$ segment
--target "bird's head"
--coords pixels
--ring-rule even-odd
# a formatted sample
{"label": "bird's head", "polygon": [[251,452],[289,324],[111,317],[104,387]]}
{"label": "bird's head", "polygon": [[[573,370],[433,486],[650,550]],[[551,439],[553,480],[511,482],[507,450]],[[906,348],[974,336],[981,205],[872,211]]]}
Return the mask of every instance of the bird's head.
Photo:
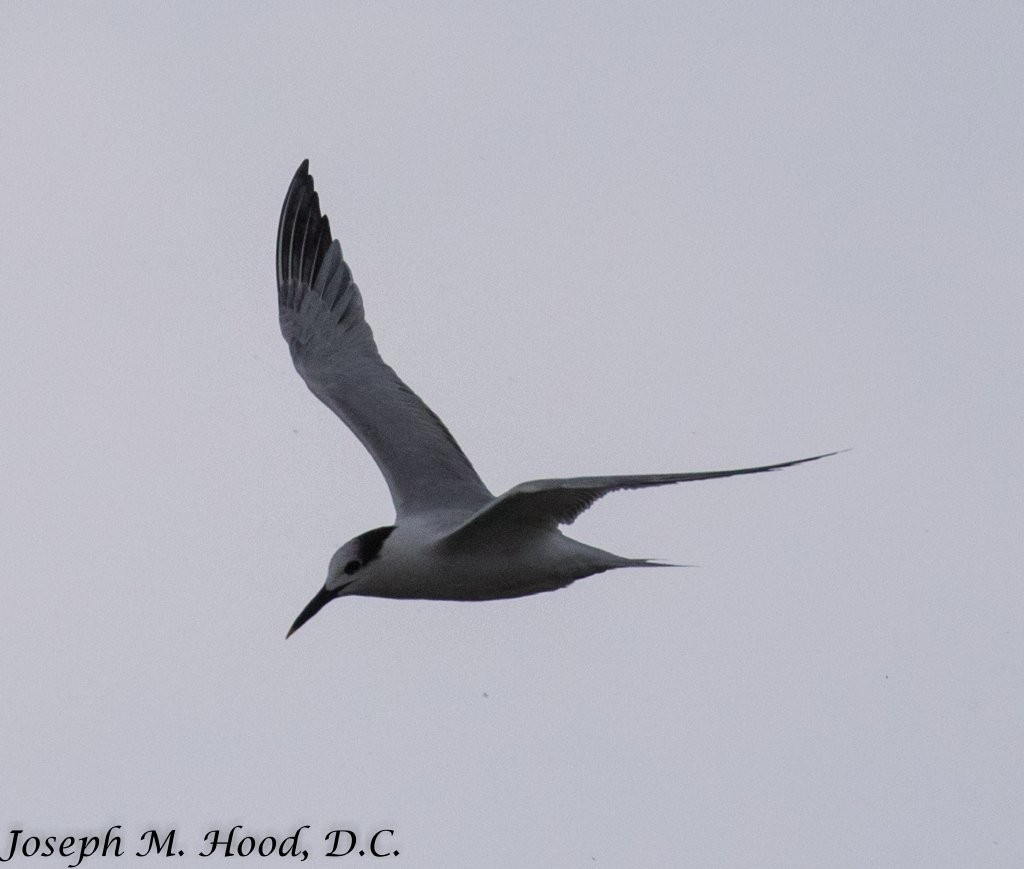
{"label": "bird's head", "polygon": [[289,637],[331,600],[338,597],[353,594],[359,594],[358,588],[361,571],[378,558],[384,542],[394,529],[394,526],[386,526],[366,532],[350,540],[337,550],[330,562],[327,578],[323,586],[301,612],[286,635]]}

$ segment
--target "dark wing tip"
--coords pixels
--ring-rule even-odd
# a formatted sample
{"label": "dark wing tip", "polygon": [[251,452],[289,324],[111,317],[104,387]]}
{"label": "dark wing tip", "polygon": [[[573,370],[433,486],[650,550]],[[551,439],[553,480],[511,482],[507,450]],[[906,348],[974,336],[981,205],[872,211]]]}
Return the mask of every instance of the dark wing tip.
{"label": "dark wing tip", "polygon": [[289,293],[285,291],[286,286],[296,283],[312,286],[331,241],[329,224],[326,217],[321,214],[312,176],[308,172],[309,158],[302,161],[294,175],[282,205],[277,240],[277,276],[281,301],[295,297],[295,286]]}

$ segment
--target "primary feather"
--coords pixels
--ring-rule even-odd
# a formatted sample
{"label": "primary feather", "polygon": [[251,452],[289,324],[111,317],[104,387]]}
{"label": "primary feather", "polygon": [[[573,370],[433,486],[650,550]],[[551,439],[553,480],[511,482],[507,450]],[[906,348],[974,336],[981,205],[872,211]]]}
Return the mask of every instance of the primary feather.
{"label": "primary feather", "polygon": [[305,160],[295,175],[283,205],[279,224],[277,250],[280,325],[297,370],[311,391],[349,427],[373,457],[389,488],[398,518],[415,513],[449,509],[453,503],[475,508],[488,502],[492,496],[444,424],[381,358],[364,315],[362,299],[337,240],[332,239],[328,218],[320,214],[318,198]]}

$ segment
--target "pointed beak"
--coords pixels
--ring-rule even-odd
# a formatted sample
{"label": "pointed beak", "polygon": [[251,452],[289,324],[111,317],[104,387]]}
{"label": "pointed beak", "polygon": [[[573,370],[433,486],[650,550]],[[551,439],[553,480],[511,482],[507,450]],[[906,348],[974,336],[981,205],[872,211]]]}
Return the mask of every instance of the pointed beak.
{"label": "pointed beak", "polygon": [[289,637],[318,612],[322,607],[336,596],[335,592],[329,591],[323,587],[312,599],[301,612],[286,635],[286,639]]}

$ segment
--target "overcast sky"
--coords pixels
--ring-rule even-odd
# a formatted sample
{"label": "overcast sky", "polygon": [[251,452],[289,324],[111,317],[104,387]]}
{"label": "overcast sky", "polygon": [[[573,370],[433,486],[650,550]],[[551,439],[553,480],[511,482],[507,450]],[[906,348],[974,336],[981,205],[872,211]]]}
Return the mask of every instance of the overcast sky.
{"label": "overcast sky", "polygon": [[[0,485],[3,597],[0,654],[0,857],[14,828],[41,835],[88,834],[120,823],[130,853],[146,828],[175,829],[189,866],[213,827],[283,837],[303,825],[312,856],[330,829],[394,829],[395,867],[1018,867],[1024,864],[1024,502],[1019,464],[1024,453],[1024,112],[1024,6],[1006,3],[137,3],[6,3],[0,44]],[[545,476],[695,470],[774,462],[847,447],[837,458],[772,474],[609,496],[575,524],[573,535],[612,551],[697,565],[683,570],[610,572],[531,599],[480,604],[347,599],[333,603],[286,643],[285,630],[322,582],[336,546],[394,518],[384,482],[358,441],[304,388],[278,331],[273,246],[281,202],[295,168],[306,156],[385,358],[447,423],[493,491]]]}

